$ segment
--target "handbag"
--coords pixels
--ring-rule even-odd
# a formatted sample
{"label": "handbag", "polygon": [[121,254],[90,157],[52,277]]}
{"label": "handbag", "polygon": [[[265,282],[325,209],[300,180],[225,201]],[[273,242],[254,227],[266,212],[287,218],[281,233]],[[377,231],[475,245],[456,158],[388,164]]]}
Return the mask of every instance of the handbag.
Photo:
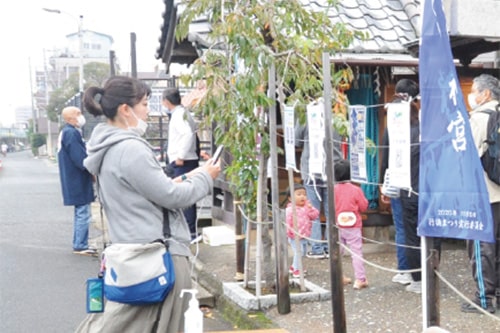
{"label": "handbag", "polygon": [[342,228],[346,228],[353,227],[356,223],[357,222],[356,215],[352,212],[342,212],[338,214],[337,221],[337,225]]}
{"label": "handbag", "polygon": [[104,294],[107,299],[111,301],[133,305],[144,305],[162,302],[166,297],[173,286],[175,282],[175,276],[174,267],[171,255],[163,241],[154,241],[154,242],[143,244],[112,244],[104,250],[105,269],[104,272]]}

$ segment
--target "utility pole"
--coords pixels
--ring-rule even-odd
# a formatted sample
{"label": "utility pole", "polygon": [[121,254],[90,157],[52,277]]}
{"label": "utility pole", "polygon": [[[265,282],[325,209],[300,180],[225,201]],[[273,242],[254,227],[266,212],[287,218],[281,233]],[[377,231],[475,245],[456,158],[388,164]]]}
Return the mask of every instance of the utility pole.
{"label": "utility pole", "polygon": [[78,38],[79,46],[78,44],[79,67],[79,90],[78,94],[80,98],[80,104],[79,106],[82,110],[82,94],[84,90],[84,76],[83,53],[83,15],[80,15],[78,19],[73,15],[67,12],[58,9],[42,8],[46,12],[58,14],[64,14],[68,16],[77,21],[78,27]]}
{"label": "utility pole", "polygon": [[44,71],[44,83],[45,89],[44,87],[45,97],[45,111],[47,122],[47,139],[46,143],[47,147],[47,154],[49,158],[52,157],[52,142],[51,123],[48,111],[49,99],[50,98],[49,93],[49,89],[48,84],[49,82],[48,77],[48,73],[46,57],[46,51],[47,50],[43,49]]}
{"label": "utility pole", "polygon": [[28,58],[29,68],[30,88],[31,98],[32,118],[32,123],[33,133],[37,133],[38,132],[37,127],[37,113],[35,107],[34,101],[33,84],[32,73],[31,58]]}
{"label": "utility pole", "polygon": [[130,35],[131,49],[131,74],[133,78],[137,78],[137,72],[136,53],[136,35],[133,31]]}
{"label": "utility pole", "polygon": [[115,62],[115,51],[111,50],[109,52],[110,71],[110,76],[114,76],[116,75]]}
{"label": "utility pole", "polygon": [[82,101],[84,89],[84,75],[83,54],[83,29],[82,31],[83,23],[83,15],[79,15],[78,27],[79,49],[78,51],[79,55],[79,87],[80,105],[80,109],[83,113],[83,105]]}

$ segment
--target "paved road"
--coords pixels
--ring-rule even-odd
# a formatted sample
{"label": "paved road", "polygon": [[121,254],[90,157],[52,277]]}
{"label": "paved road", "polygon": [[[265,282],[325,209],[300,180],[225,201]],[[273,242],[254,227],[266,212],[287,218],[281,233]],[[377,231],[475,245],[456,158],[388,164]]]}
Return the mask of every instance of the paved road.
{"label": "paved road", "polygon": [[29,151],[9,153],[3,160],[3,167],[0,171],[0,319],[1,331],[5,333],[32,332],[72,332],[85,315],[85,281],[89,274],[97,270],[98,262],[95,258],[83,257],[72,254],[72,208],[62,206],[57,164],[46,159],[34,159]]}
{"label": "paved road", "polygon": [[[35,159],[29,151],[10,153],[3,160],[3,167],[0,171],[0,332],[7,333],[42,332],[59,333],[72,333],[86,315],[85,302],[85,280],[95,275],[99,267],[98,258],[79,256],[72,253],[72,220],[73,208],[63,206],[57,164],[45,158]],[[210,331],[231,329],[232,325],[222,320],[217,310],[213,309],[205,322],[205,330]],[[90,227],[90,237],[94,240],[101,240],[100,228]],[[100,221],[98,215],[93,217],[96,224]]]}

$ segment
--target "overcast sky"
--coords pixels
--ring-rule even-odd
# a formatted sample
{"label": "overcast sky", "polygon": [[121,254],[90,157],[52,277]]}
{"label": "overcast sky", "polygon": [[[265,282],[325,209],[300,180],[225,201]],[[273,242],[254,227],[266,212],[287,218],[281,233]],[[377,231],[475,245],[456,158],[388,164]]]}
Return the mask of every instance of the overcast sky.
{"label": "overcast sky", "polygon": [[[0,63],[0,92],[2,99],[2,106],[0,110],[0,122],[5,125],[14,121],[13,111],[17,106],[31,106],[30,71],[30,63],[32,71],[43,69],[43,51],[67,46],[65,35],[78,32],[78,17],[83,14],[83,29],[91,30],[112,36],[114,40],[113,48],[119,61],[122,71],[130,71],[130,33],[135,32],[137,37],[136,46],[138,71],[153,71],[155,65],[163,66],[154,56],[159,45],[160,29],[163,22],[162,14],[165,8],[163,0],[128,1],[121,0],[16,0],[14,1],[3,1],[0,5],[0,39],[2,43]],[[44,7],[63,11],[68,14],[56,14],[43,11]]]}

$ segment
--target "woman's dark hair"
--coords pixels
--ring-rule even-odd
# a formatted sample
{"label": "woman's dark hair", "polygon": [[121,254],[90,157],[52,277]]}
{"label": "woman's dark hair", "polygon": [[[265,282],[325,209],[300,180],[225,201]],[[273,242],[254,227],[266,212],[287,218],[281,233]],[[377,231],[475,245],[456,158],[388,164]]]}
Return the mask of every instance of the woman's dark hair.
{"label": "woman's dark hair", "polygon": [[176,106],[181,104],[181,97],[178,88],[168,87],[170,88],[167,88],[163,91],[162,96],[163,100],[167,100],[168,101],[172,104]]}
{"label": "woman's dark hair", "polygon": [[414,80],[408,79],[407,78],[399,80],[396,84],[395,89],[396,94],[407,94],[410,98],[414,98],[419,95],[419,90],[418,85]]}
{"label": "woman's dark hair", "polygon": [[418,84],[414,80],[408,79],[400,79],[396,84],[395,90],[395,94],[392,101],[394,103],[405,101],[410,101],[410,124],[419,124],[419,109],[418,105],[415,101],[415,97],[419,95],[419,91]]}
{"label": "woman's dark hair", "polygon": [[350,172],[350,164],[349,160],[347,160],[343,159],[335,163],[334,169],[334,173],[335,179],[337,182],[346,181],[350,181],[351,177]]}
{"label": "woman's dark hair", "polygon": [[133,107],[139,103],[144,96],[148,96],[152,93],[150,87],[142,81],[134,78],[123,76],[113,76],[107,80],[102,88],[93,86],[88,88],[85,92],[83,99],[83,105],[88,112],[95,116],[105,115],[108,119],[112,119],[116,116],[118,107],[123,104],[126,104]]}

